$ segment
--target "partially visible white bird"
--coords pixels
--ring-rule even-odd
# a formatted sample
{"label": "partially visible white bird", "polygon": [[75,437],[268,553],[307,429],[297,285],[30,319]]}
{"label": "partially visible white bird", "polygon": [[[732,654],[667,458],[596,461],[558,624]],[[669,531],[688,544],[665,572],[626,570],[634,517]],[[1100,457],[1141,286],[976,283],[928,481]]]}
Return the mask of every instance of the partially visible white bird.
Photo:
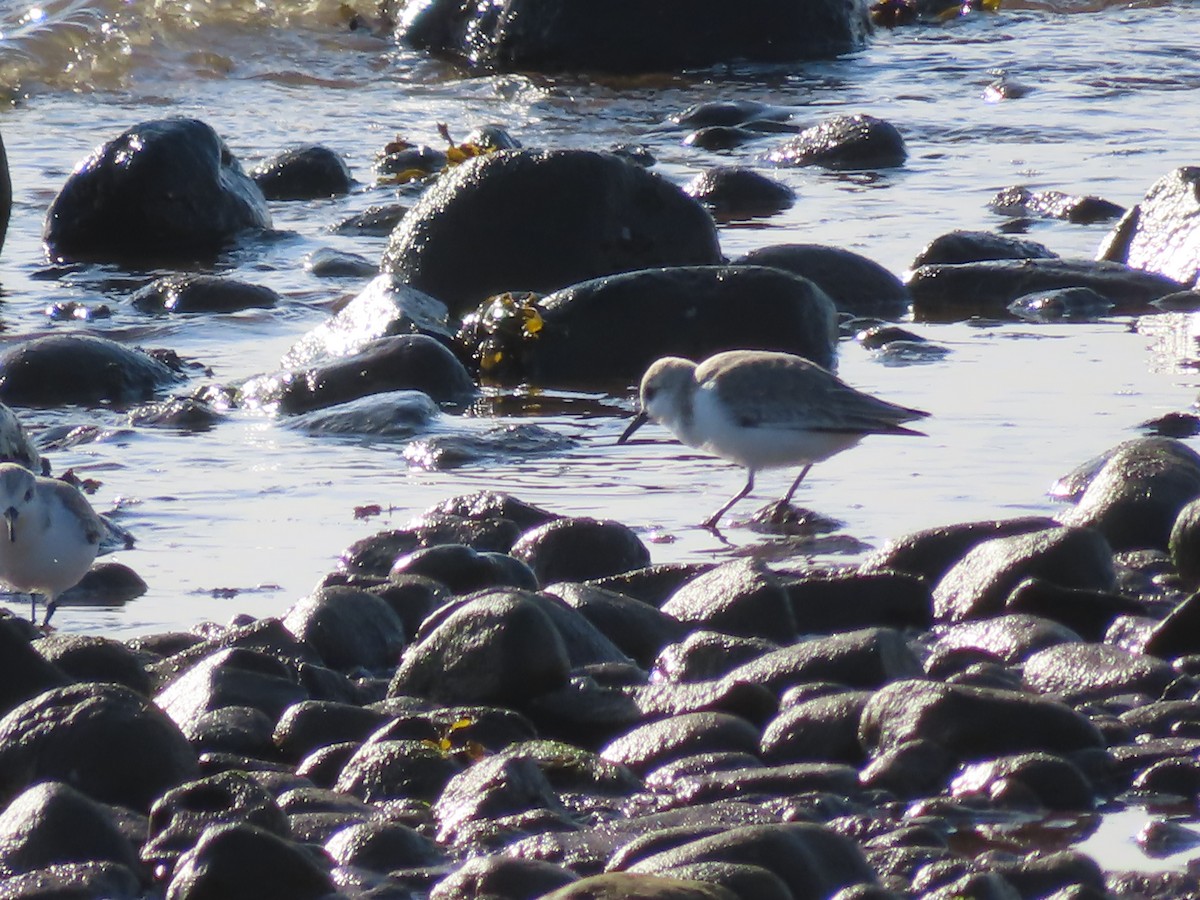
{"label": "partially visible white bird", "polygon": [[47,474],[40,456],[15,413],[6,405],[0,402],[0,461],[15,462],[36,473]]}
{"label": "partially visible white bird", "polygon": [[36,620],[36,595],[44,596],[46,604],[44,624],[48,624],[61,593],[77,584],[90,568],[97,555],[101,539],[109,530],[79,489],[60,480],[37,476],[17,463],[0,463],[0,566],[0,580],[17,591],[31,594],[31,617]]}
{"label": "partially visible white bird", "polygon": [[617,441],[623,443],[650,418],[667,428],[682,442],[736,463],[748,469],[747,485],[702,524],[712,531],[726,511],[753,490],[755,473],[761,469],[802,465],[801,471],[777,506],[786,506],[812,465],[851,447],[870,434],[923,435],[900,424],[930,415],[924,411],[893,404],[856,390],[825,369],[802,357],[780,352],[736,350],[716,354],[699,364],[677,357],[660,358],[650,366],[640,382],[640,411]]}

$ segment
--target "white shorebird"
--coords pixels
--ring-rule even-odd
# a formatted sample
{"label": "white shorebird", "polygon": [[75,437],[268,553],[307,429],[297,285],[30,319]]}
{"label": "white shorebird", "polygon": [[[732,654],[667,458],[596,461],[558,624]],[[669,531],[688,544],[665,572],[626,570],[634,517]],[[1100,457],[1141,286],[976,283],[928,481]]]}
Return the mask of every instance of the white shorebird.
{"label": "white shorebird", "polygon": [[31,594],[32,616],[36,617],[36,595],[43,595],[47,605],[44,625],[49,622],[61,593],[79,582],[96,558],[101,539],[107,532],[104,522],[79,490],[63,481],[37,476],[16,463],[0,463],[0,516],[4,517],[0,531],[0,580],[17,591]]}
{"label": "white shorebird", "polygon": [[716,354],[699,364],[677,357],[660,358],[650,366],[640,382],[640,411],[617,441],[623,443],[650,418],[664,426],[682,442],[736,463],[748,469],[746,486],[702,524],[713,531],[721,517],[753,489],[755,473],[761,469],[802,465],[801,471],[777,506],[785,507],[812,465],[851,447],[870,434],[922,435],[900,424],[928,416],[928,412],[893,404],[856,390],[825,369],[801,357],[779,352],[737,350]]}

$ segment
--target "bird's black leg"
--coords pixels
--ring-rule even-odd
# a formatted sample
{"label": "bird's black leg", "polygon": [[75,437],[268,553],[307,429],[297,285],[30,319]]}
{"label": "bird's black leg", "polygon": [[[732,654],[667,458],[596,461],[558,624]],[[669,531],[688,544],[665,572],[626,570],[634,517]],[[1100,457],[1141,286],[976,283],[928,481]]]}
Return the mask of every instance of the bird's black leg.
{"label": "bird's black leg", "polygon": [[30,620],[32,624],[36,625],[36,604],[37,594],[33,592],[30,592],[31,612],[31,618]]}
{"label": "bird's black leg", "polygon": [[42,625],[43,630],[49,626],[50,620],[58,605],[57,598],[47,595],[46,598],[46,610]]}
{"label": "bird's black leg", "polygon": [[780,502],[779,506],[787,506],[796,490],[807,474],[812,466],[812,462],[803,467],[799,474],[785,495]]}
{"label": "bird's black leg", "polygon": [[750,469],[748,472],[747,482],[741,491],[719,509],[715,513],[702,523],[702,527],[715,532],[717,523],[723,515],[739,501],[745,497],[753,490],[754,484],[754,470]]}

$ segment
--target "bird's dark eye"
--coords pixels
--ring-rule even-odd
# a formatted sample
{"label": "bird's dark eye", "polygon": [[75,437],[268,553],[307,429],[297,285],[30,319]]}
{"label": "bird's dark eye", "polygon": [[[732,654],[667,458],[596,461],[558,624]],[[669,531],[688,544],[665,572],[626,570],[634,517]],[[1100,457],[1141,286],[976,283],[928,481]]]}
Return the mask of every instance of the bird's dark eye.
{"label": "bird's dark eye", "polygon": [[657,389],[653,388],[647,388],[644,392],[645,400],[649,401],[653,400],[657,393]]}

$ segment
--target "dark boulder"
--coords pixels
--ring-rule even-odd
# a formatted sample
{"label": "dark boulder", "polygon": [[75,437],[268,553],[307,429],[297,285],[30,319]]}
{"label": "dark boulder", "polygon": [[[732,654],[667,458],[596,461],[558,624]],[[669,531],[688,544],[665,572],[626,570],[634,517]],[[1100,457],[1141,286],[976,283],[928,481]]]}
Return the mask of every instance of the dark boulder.
{"label": "dark boulder", "polygon": [[462,765],[432,740],[396,740],[372,738],[361,746],[345,764],[334,786],[335,791],[353,796],[369,803],[408,798],[428,802],[436,800],[450,780],[462,770]]}
{"label": "dark boulder", "polygon": [[512,150],[477,157],[453,169],[426,191],[393,233],[382,261],[383,270],[446,303],[454,314],[461,315],[494,294],[515,290],[548,292],[595,277],[658,266],[717,264],[721,259],[715,227],[707,211],[675,185],[619,157],[580,150],[538,151]]}
{"label": "dark boulder", "polygon": [[1168,549],[1177,573],[1186,585],[1193,588],[1200,586],[1200,496],[1187,504],[1180,510],[1172,527],[1168,542]]}
{"label": "dark boulder", "polygon": [[827,681],[858,688],[873,689],[897,680],[917,677],[922,674],[920,664],[899,631],[886,628],[869,628],[856,631],[802,641],[764,654],[733,669],[728,676],[731,680],[763,685],[778,693],[796,685],[820,681]]}
{"label": "dark boulder", "polygon": [[726,713],[712,712],[697,712],[670,717],[642,725],[610,743],[599,752],[604,759],[626,766],[635,773],[643,774],[668,762],[701,753],[720,752],[741,752],[754,754],[758,752],[759,730],[744,719]]}
{"label": "dark boulder", "polygon": [[988,208],[1001,215],[1020,218],[1040,218],[1059,219],[1078,224],[1091,224],[1118,218],[1125,212],[1124,208],[1101,198],[1093,196],[1072,196],[1056,190],[1032,191],[1022,185],[1001,189],[988,204]]}
{"label": "dark boulder", "polygon": [[920,251],[910,266],[911,270],[934,264],[958,264],[988,260],[1054,258],[1058,255],[1042,244],[1010,235],[990,232],[960,230],[947,233],[936,238]]}
{"label": "dark boulder", "polygon": [[0,877],[0,893],[14,900],[31,900],[43,898],[103,898],[107,900],[142,900],[145,892],[136,874],[124,866],[106,862],[83,862],[79,863],[64,863],[10,877]]}
{"label": "dark boulder", "polygon": [[859,724],[862,711],[872,694],[864,691],[841,691],[801,702],[783,709],[764,729],[761,741],[762,758],[774,763],[817,761],[841,762],[859,766],[864,760],[864,753],[858,738]]}
{"label": "dark boulder", "polygon": [[205,832],[198,844],[181,858],[166,893],[168,900],[308,900],[316,900],[333,892],[333,883],[326,866],[318,864],[315,857],[293,842],[253,825],[239,823],[213,827]]}
{"label": "dark boulder", "polygon": [[1063,703],[1021,692],[913,680],[896,682],[877,691],[863,708],[859,736],[863,747],[875,756],[912,741],[925,740],[941,746],[961,760],[975,760],[1034,751],[1064,753],[1105,746],[1101,733],[1088,719]]}
{"label": "dark boulder", "polygon": [[512,555],[529,566],[541,584],[563,581],[578,581],[614,575],[646,567],[650,562],[649,550],[629,527],[617,522],[586,517],[565,517],[548,522],[525,533],[512,547]]}
{"label": "dark boulder", "polygon": [[1116,578],[1111,549],[1099,531],[1080,527],[1056,527],[1039,531],[988,540],[977,545],[940,579],[933,592],[934,614],[938,621],[955,622],[992,616],[1003,608],[1008,594],[1028,577],[1040,577],[1062,587],[1109,591],[1114,586]]}
{"label": "dark boulder", "polygon": [[1035,292],[1018,297],[1006,307],[1010,313],[1024,320],[1038,322],[1081,321],[1093,321],[1108,314],[1114,305],[1108,298],[1089,287],[1068,287]]}
{"label": "dark boulder", "polygon": [[1009,613],[975,621],[971,621],[945,627],[940,633],[936,646],[941,653],[966,650],[981,650],[1009,664],[1016,664],[1042,649],[1059,644],[1080,641],[1080,636],[1068,628],[1055,622],[1024,613]]}
{"label": "dark boulder", "polygon": [[[98,681],[122,684],[143,695],[151,693],[151,682],[138,655],[125,644],[114,639],[91,635],[51,633],[38,639],[33,645],[37,652],[61,671],[80,681]],[[15,647],[0,649],[0,657],[11,663],[20,658],[26,679],[42,671],[25,657],[12,657],[20,651]],[[0,709],[7,710],[11,705],[0,704]],[[4,679],[5,686],[11,689],[11,685]],[[59,686],[65,679],[56,684],[46,686]]]}
{"label": "dark boulder", "polygon": [[152,399],[159,391],[179,381],[181,377],[167,365],[143,351],[129,348],[107,338],[78,334],[62,334],[35,338],[12,347],[0,355],[0,401],[17,406],[50,407],[66,405],[95,405],[103,403],[127,405]]}
{"label": "dark boulder", "polygon": [[73,679],[31,645],[30,623],[4,614],[0,619],[0,715],[6,714],[19,704],[29,700],[46,691],[68,685]]}
{"label": "dark boulder", "polygon": [[196,119],[171,118],[139,123],[97,149],[77,167],[49,207],[42,236],[49,254],[56,259],[85,258],[130,261],[209,255],[225,247],[244,231],[270,229],[271,220],[263,195],[212,127]]}
{"label": "dark boulder", "polygon": [[664,647],[683,638],[690,629],[687,625],[647,603],[617,592],[585,584],[567,582],[547,586],[546,592],[559,597],[566,604],[579,612],[626,654],[645,669],[649,669]]}
{"label": "dark boulder", "polygon": [[272,741],[274,722],[262,711],[251,707],[237,706],[226,706],[202,714],[186,721],[181,726],[188,740],[204,760],[207,754],[233,754],[261,760],[273,760],[276,754]]}
{"label": "dark boulder", "polygon": [[720,166],[703,171],[684,186],[684,191],[704,205],[719,223],[770,216],[789,208],[795,203],[795,192],[787,185],[749,168],[733,166]]}
{"label": "dark boulder", "polygon": [[1057,622],[1089,641],[1100,641],[1118,616],[1143,614],[1144,609],[1137,601],[1113,591],[1101,591],[1061,587],[1044,578],[1033,577],[1020,582],[1009,594],[1005,601],[1006,612],[1028,614]]}
{"label": "dark boulder", "polygon": [[920,319],[947,320],[965,319],[973,315],[991,316],[1002,315],[1015,299],[1034,292],[1073,287],[1088,287],[1110,300],[1119,314],[1153,311],[1150,301],[1185,289],[1185,285],[1166,277],[1113,262],[1070,259],[1027,259],[993,259],[957,264],[929,264],[918,267],[909,274],[907,284],[912,295],[914,315]]}
{"label": "dark boulder", "polygon": [[456,543],[445,543],[424,547],[396,559],[389,572],[389,578],[393,580],[406,576],[419,576],[433,580],[444,586],[452,594],[459,595],[490,588],[509,587],[535,590],[539,587],[537,575],[525,562],[510,555],[494,551],[478,551],[472,547]]}
{"label": "dark boulder", "polygon": [[302,200],[326,198],[349,193],[355,183],[344,159],[334,151],[321,145],[308,145],[286,150],[253,167],[248,173],[268,200]]}
{"label": "dark boulder", "polygon": [[507,819],[515,825],[527,813],[543,814],[534,820],[556,825],[551,830],[564,830],[572,827],[567,812],[550,782],[534,760],[526,757],[501,754],[482,759],[455,776],[449,781],[432,808],[439,843],[469,843],[477,827],[499,819]]}
{"label": "dark boulder", "polygon": [[349,826],[338,831],[325,844],[325,849],[338,865],[359,868],[384,873],[397,869],[439,865],[445,861],[445,856],[434,842],[409,825],[383,820],[375,820]]}
{"label": "dark boulder", "polygon": [[833,367],[836,344],[836,306],[814,282],[778,269],[761,266],[714,266],[646,269],[578,283],[547,296],[533,306],[542,324],[535,336],[517,328],[469,339],[478,358],[480,347],[501,352],[502,362],[484,373],[505,381],[529,381],[567,385],[591,385],[636,382],[652,362],[665,354],[701,359],[725,350],[751,347],[795,353],[826,367]]}
{"label": "dark boulder", "polygon": [[1114,550],[1151,549],[1167,550],[1174,525],[1181,511],[1200,494],[1200,456],[1184,443],[1170,438],[1148,437],[1126,442],[1113,449],[1102,466],[1091,479],[1075,507],[1059,516],[1064,525],[1093,528],[1105,537]]}
{"label": "dark boulder", "polygon": [[470,858],[453,873],[438,883],[429,894],[429,900],[470,900],[487,897],[518,897],[539,898],[549,895],[557,889],[579,880],[579,876],[563,866],[542,860],[517,858],[501,855]]}
{"label": "dark boulder", "polygon": [[307,700],[290,706],[280,717],[273,732],[272,742],[286,760],[299,760],[322,747],[340,743],[361,742],[388,721],[388,716],[380,711],[347,703]]}
{"label": "dark boulder", "polygon": [[278,303],[280,297],[273,289],[227,277],[203,274],[165,276],[136,291],[131,298],[132,305],[145,312],[200,313],[225,313],[248,309],[270,309]]}
{"label": "dark boulder", "polygon": [[842,248],[817,244],[779,244],[755,249],[734,261],[734,265],[753,265],[779,268],[812,281],[833,300],[838,310],[856,315],[898,318],[906,315],[911,304],[909,290],[899,278],[881,265],[862,255]]}
{"label": "dark boulder", "polygon": [[320,589],[294,605],[283,619],[284,626],[301,640],[311,645],[329,667],[340,670],[364,669],[370,671],[389,670],[397,663],[405,642],[404,626],[399,617],[385,600],[364,590],[334,586]]}
{"label": "dark boulder", "polygon": [[693,579],[679,589],[662,607],[662,612],[678,620],[706,630],[721,632],[735,636],[764,638],[784,645],[797,637],[796,624],[787,592],[777,577],[760,562],[753,560],[737,560],[718,567]]}
{"label": "dark boulder", "polygon": [[650,11],[638,0],[612,0],[599,7],[540,0],[510,0],[499,8],[472,3],[420,0],[402,5],[396,31],[398,39],[414,47],[459,58],[474,68],[528,71],[663,72],[741,60],[764,62],[832,57],[862,47],[871,29],[865,3],[815,2],[800,4],[778,0],[751,0],[734,8],[717,0],[659,0]]}
{"label": "dark boulder", "polygon": [[19,706],[0,719],[0,795],[8,799],[33,784],[48,780],[59,780],[102,802],[123,805],[135,810],[148,810],[152,802],[167,790],[197,774],[196,756],[179,729],[160,709],[127,688],[108,684],[83,684],[50,690]]}
{"label": "dark boulder", "polygon": [[284,662],[267,653],[242,647],[236,647],[215,651],[174,680],[156,695],[155,702],[174,721],[183,724],[206,713],[227,706],[245,706],[260,710],[275,722],[286,708],[309,697],[308,691],[299,684],[296,672]]}
{"label": "dark boulder", "polygon": [[1052,810],[1091,810],[1096,802],[1096,790],[1081,770],[1064,757],[1048,753],[1036,752],[1003,757],[971,765],[955,778],[950,787],[951,793],[956,796],[970,795],[995,796],[1015,784],[1029,791],[1044,808]]}
{"label": "dark boulder", "polygon": [[902,136],[897,128],[889,122],[869,115],[838,115],[810,127],[764,154],[764,161],[781,166],[806,166],[815,165],[837,170],[860,170],[899,167],[907,160],[907,150]]}
{"label": "dark boulder", "polygon": [[777,643],[765,639],[737,637],[719,632],[693,630],[680,642],[665,647],[654,662],[652,670],[656,678],[667,682],[692,682],[724,676],[740,665],[779,648]]}
{"label": "dark boulder", "polygon": [[1136,654],[1112,645],[1076,642],[1061,644],[1041,650],[1024,661],[1023,682],[1027,689],[1057,696],[1073,703],[1104,699],[1118,695],[1141,693],[1157,698],[1178,676],[1173,667],[1163,660],[1152,656]]}
{"label": "dark boulder", "polygon": [[1196,215],[1200,212],[1200,167],[1184,166],[1155,181],[1141,201],[1129,210],[1108,236],[1099,251],[1099,258],[1124,263],[1135,268],[1161,274],[1187,286],[1194,285],[1200,272],[1200,226]]}
{"label": "dark boulder", "polygon": [[455,403],[471,399],[478,392],[465,368],[444,345],[426,335],[400,335],[373,340],[355,353],[306,370],[295,370],[256,377],[242,385],[239,394],[242,403],[292,414],[317,410],[376,394],[407,390],[420,390],[438,402]]}
{"label": "dark boulder", "polygon": [[932,624],[933,602],[929,587],[917,576],[894,571],[884,571],[805,576],[783,580],[798,632],[802,634],[829,634],[876,626],[899,628],[926,628]]}

